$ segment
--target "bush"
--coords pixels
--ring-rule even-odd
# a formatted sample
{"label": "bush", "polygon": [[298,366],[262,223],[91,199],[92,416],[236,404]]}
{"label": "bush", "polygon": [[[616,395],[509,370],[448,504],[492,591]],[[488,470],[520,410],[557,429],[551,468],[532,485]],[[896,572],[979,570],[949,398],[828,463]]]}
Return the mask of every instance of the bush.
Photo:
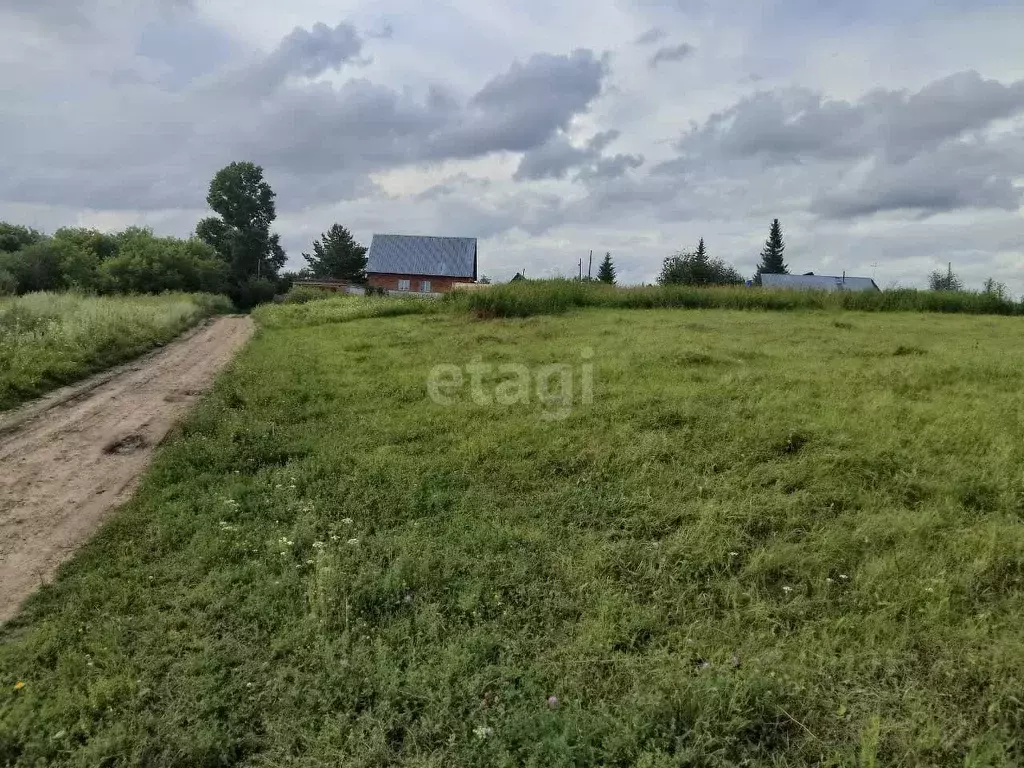
{"label": "bush", "polygon": [[17,290],[17,281],[11,273],[0,268],[0,296],[6,296],[15,294]]}
{"label": "bush", "polygon": [[280,298],[281,303],[292,304],[299,304],[317,300],[321,300],[331,298],[337,295],[335,292],[329,291],[323,289],[310,286],[293,285],[288,292]]}
{"label": "bush", "polygon": [[252,278],[241,283],[231,290],[230,294],[233,301],[239,309],[248,310],[258,305],[271,301],[277,293],[276,281],[265,278]]}

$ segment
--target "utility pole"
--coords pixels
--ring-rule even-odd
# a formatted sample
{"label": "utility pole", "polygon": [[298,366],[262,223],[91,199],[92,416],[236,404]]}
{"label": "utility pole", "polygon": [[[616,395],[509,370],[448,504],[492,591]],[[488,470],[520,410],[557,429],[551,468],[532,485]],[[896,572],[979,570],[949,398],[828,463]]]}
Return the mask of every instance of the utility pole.
{"label": "utility pole", "polygon": [[578,262],[578,280],[582,282],[582,258],[580,258]]}
{"label": "utility pole", "polygon": [[590,253],[588,267],[588,282],[591,278],[592,270],[593,251],[591,248]]}

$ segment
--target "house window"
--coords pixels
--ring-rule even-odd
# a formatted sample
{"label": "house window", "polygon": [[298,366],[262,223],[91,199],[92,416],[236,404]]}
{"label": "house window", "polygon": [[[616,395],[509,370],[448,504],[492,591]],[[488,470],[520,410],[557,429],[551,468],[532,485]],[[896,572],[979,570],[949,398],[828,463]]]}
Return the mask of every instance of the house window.
{"label": "house window", "polygon": [[410,291],[410,279],[398,279],[398,291]]}
{"label": "house window", "polygon": [[423,280],[425,281],[421,281],[421,292],[428,293],[426,292],[431,292],[431,282],[427,280]]}

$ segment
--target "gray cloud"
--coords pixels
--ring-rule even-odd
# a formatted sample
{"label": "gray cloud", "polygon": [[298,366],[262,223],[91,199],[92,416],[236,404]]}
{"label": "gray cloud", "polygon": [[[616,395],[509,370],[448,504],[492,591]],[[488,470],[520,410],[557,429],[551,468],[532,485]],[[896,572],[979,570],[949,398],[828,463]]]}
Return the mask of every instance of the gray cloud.
{"label": "gray cloud", "polygon": [[656,68],[659,64],[680,61],[690,56],[695,50],[693,46],[688,43],[683,43],[678,45],[659,48],[651,57],[648,63],[651,68]]}
{"label": "gray cloud", "polygon": [[981,144],[950,143],[936,150],[917,155],[905,163],[891,164],[875,157],[866,176],[849,187],[823,191],[812,203],[812,210],[826,217],[850,218],[888,211],[908,211],[927,215],[971,208],[988,208],[1015,211],[1020,207],[1024,188],[1016,187],[1011,178],[1013,174],[1024,173],[1024,152]]}
{"label": "gray cloud", "polygon": [[131,78],[119,85],[95,86],[88,122],[77,119],[78,105],[69,100],[51,101],[44,110],[30,100],[9,104],[0,115],[0,142],[13,150],[0,159],[0,201],[146,209],[202,205],[206,183],[218,167],[241,157],[263,164],[280,186],[281,209],[318,203],[324,194],[337,201],[373,189],[366,176],[375,170],[455,158],[470,158],[503,151],[528,152],[547,143],[598,96],[607,72],[607,60],[582,49],[567,55],[537,54],[492,78],[466,100],[440,87],[427,87],[422,96],[355,78],[337,85],[310,79],[363,61],[364,39],[350,24],[294,29],[271,51],[225,71],[172,87],[151,78]]}
{"label": "gray cloud", "polygon": [[494,78],[471,98],[466,109],[455,124],[432,139],[433,154],[438,157],[470,157],[495,151],[527,151],[544,143],[560,129],[564,130],[575,115],[584,112],[601,91],[603,80],[608,72],[607,57],[597,58],[591,50],[577,49],[567,56],[540,54],[532,56],[525,64],[516,62],[509,71]]}
{"label": "gray cloud", "polygon": [[760,156],[772,162],[801,162],[809,159],[832,160],[864,157],[882,149],[891,160],[904,160],[947,139],[954,139],[969,131],[985,128],[995,119],[1009,117],[1024,111],[1024,80],[1007,85],[983,79],[975,72],[963,72],[935,81],[917,92],[874,90],[855,103],[825,99],[822,94],[806,89],[796,88],[757,93],[712,116],[705,125],[685,136],[678,146],[686,153],[706,153],[709,149],[726,156]]}
{"label": "gray cloud", "polygon": [[1017,209],[1022,195],[1013,180],[1022,172],[1023,143],[1019,125],[1006,140],[988,141],[985,134],[995,121],[1024,113],[1024,80],[1007,85],[980,77],[976,72],[963,72],[937,80],[916,92],[873,90],[854,102],[828,99],[808,89],[793,88],[753,94],[687,133],[677,145],[681,155],[654,168],[655,175],[712,175],[757,179],[766,174],[778,177],[784,170],[790,182],[800,184],[814,212],[822,216],[844,218],[898,210],[927,214],[967,208]]}
{"label": "gray cloud", "polygon": [[577,169],[574,179],[584,181],[593,181],[620,177],[629,170],[640,167],[644,161],[643,156],[619,154],[612,157],[603,157],[602,153],[606,147],[621,135],[616,129],[596,133],[584,147],[574,147],[563,133],[557,134],[544,144],[525,153],[513,177],[517,181],[565,178],[571,170]]}
{"label": "gray cloud", "polygon": [[650,29],[646,32],[636,38],[634,42],[635,45],[650,45],[659,42],[667,37],[668,32],[663,29],[655,27]]}
{"label": "gray cloud", "polygon": [[617,154],[611,157],[601,158],[591,165],[582,167],[577,175],[578,179],[590,182],[604,181],[621,177],[630,170],[639,168],[643,165],[644,159],[642,155],[622,154]]}

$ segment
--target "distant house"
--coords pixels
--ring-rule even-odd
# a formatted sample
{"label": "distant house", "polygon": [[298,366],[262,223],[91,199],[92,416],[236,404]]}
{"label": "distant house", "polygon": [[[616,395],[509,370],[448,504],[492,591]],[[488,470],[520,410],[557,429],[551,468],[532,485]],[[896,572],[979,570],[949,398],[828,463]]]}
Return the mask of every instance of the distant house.
{"label": "distant house", "polygon": [[816,275],[809,273],[802,275],[776,274],[763,273],[761,277],[763,287],[804,290],[839,291],[880,291],[873,279],[861,277],[835,276]]}
{"label": "distant house", "polygon": [[520,272],[518,272],[512,277],[510,282],[524,281],[526,278],[524,274]]}
{"label": "distant house", "polygon": [[442,293],[450,291],[454,284],[477,281],[477,240],[472,238],[416,236],[374,234],[370,247],[366,271],[369,285],[393,292]]}

